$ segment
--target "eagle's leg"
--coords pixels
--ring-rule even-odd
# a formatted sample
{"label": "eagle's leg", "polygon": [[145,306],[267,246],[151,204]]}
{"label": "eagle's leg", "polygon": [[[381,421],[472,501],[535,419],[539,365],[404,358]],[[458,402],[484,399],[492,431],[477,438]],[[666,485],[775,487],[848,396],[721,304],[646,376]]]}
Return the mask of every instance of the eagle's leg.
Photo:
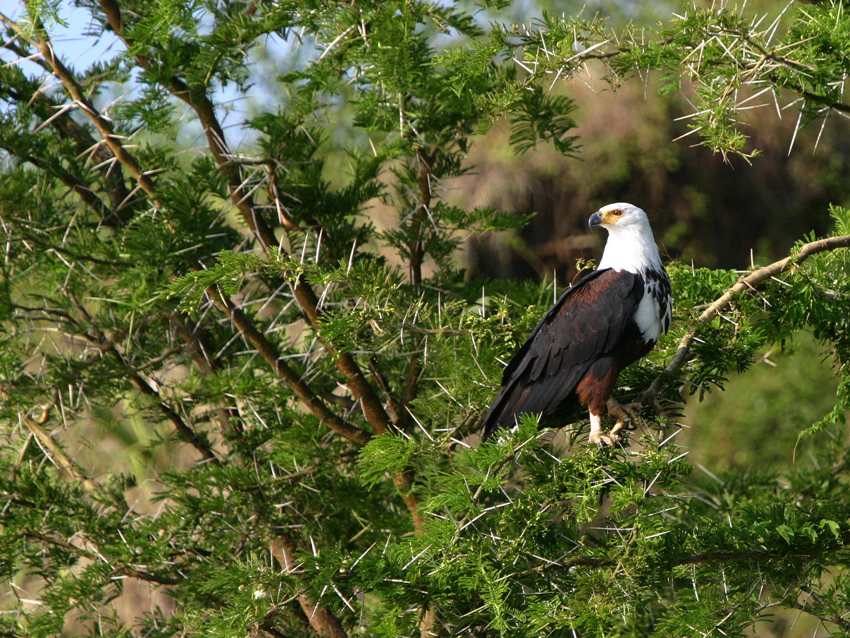
{"label": "eagle's leg", "polygon": [[619,436],[615,433],[616,427],[608,434],[602,434],[602,419],[600,414],[595,414],[591,411],[589,414],[590,418],[590,427],[589,442],[600,447],[607,445],[612,446],[619,440]]}

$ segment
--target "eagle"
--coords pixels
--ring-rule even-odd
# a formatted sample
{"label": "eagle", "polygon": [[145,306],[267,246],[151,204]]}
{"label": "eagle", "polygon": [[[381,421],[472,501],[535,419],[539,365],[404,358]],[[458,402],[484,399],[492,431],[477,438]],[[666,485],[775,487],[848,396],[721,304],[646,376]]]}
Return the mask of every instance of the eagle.
{"label": "eagle", "polygon": [[[650,352],[662,334],[668,331],[671,320],[672,302],[670,281],[662,264],[647,215],[640,207],[627,203],[615,203],[602,207],[588,218],[589,229],[604,227],[609,235],[597,269],[584,276],[565,291],[543,318],[503,371],[500,391],[483,420],[485,439],[501,427],[512,427],[522,413],[540,414],[543,426],[561,425],[580,416],[580,405],[589,411],[591,445],[613,445],[619,441],[619,432],[634,414],[632,406],[619,404],[612,395],[620,371]],[[608,434],[602,432],[602,418],[606,412],[615,419],[615,424]]]}

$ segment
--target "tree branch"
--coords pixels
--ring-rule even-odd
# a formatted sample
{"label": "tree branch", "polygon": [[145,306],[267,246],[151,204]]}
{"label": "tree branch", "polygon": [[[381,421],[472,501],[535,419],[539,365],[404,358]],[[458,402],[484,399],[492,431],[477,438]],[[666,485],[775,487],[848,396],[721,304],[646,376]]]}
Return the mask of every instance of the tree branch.
{"label": "tree branch", "polygon": [[[227,146],[223,130],[215,114],[214,106],[202,87],[192,87],[179,77],[171,76],[166,83],[170,92],[193,109],[202,125],[215,162],[227,180],[231,199],[245,222],[256,236],[265,252],[277,246],[277,239],[272,229],[257,213],[251,196],[242,193],[242,179],[239,163],[231,161],[232,156]],[[359,366],[350,354],[338,351],[328,342],[322,338],[317,326],[322,313],[318,308],[318,298],[307,280],[302,275],[294,285],[294,296],[302,312],[334,360],[336,366],[356,400],[361,402],[364,415],[376,434],[382,434],[390,428],[390,420],[374,389],[368,382]],[[131,51],[133,43],[128,38],[119,4],[116,0],[98,0],[110,27]],[[136,54],[135,58],[140,67],[152,70],[152,60],[143,54]],[[276,185],[269,185],[277,193]]]}
{"label": "tree branch", "polygon": [[[117,160],[125,167],[141,188],[148,196],[156,208],[162,208],[162,203],[157,194],[151,179],[141,168],[134,156],[127,151],[120,141],[120,136],[116,134],[111,122],[102,116],[89,99],[84,95],[82,87],[72,73],[57,56],[44,26],[38,18],[33,16],[34,34],[34,42],[43,59],[49,64],[55,76],[59,79],[68,95],[73,99],[99,132],[104,142]],[[17,23],[0,13],[0,20],[6,24],[20,37],[26,40],[26,34]]]}
{"label": "tree branch", "polygon": [[280,379],[284,381],[307,409],[332,431],[357,444],[365,444],[369,438],[369,434],[345,421],[332,412],[302,379],[300,375],[287,365],[280,357],[274,345],[256,328],[251,320],[226,296],[216,289],[211,288],[207,290],[207,296],[220,311],[228,315],[236,328],[248,343],[252,345]]}
{"label": "tree branch", "polygon": [[[88,129],[76,122],[71,115],[71,110],[49,98],[38,84],[16,69],[17,83],[12,84],[0,83],[0,92],[4,92],[19,104],[27,104],[39,118],[57,131],[59,135],[74,142],[78,156],[89,155],[100,165],[99,169],[112,210],[105,210],[104,223],[118,225],[125,223],[129,218],[129,209],[122,213],[122,204],[126,202],[129,194],[124,183],[123,168],[103,146],[102,142],[97,142]],[[30,51],[22,49],[7,41],[4,46],[23,59],[33,58]],[[42,59],[33,59],[52,74],[52,68]]]}
{"label": "tree branch", "polygon": [[[193,110],[196,114],[201,124],[216,165],[227,180],[231,200],[250,229],[268,246],[275,246],[277,242],[273,231],[256,213],[252,197],[241,192],[243,181],[239,165],[230,162],[231,154],[226,141],[224,131],[215,113],[215,109],[204,88],[191,86],[178,76],[172,74],[165,83],[170,92]],[[99,0],[99,4],[104,13],[109,26],[126,47],[128,51],[133,51],[134,47],[127,35],[121,10],[117,0]],[[135,53],[134,57],[138,65],[148,71],[156,71],[150,58],[142,53]]]}
{"label": "tree branch", "polygon": [[101,199],[85,184],[63,169],[60,165],[51,163],[42,158],[38,158],[9,144],[3,144],[2,148],[11,155],[31,164],[58,179],[79,197],[81,201],[102,219],[108,218],[111,212]]}
{"label": "tree branch", "polygon": [[206,436],[197,432],[187,424],[177,412],[160,394],[158,390],[126,358],[116,345],[114,341],[101,331],[94,322],[92,317],[80,302],[71,295],[71,299],[78,310],[83,316],[91,329],[95,331],[94,336],[81,329],[81,335],[102,350],[111,354],[125,369],[129,374],[131,383],[143,394],[154,399],[163,415],[172,423],[179,438],[193,447],[199,452],[206,462],[221,463]]}
{"label": "tree branch", "polygon": [[21,420],[27,428],[35,437],[58,469],[69,479],[77,483],[90,495],[95,493],[98,489],[95,483],[86,477],[73,461],[67,455],[51,436],[41,427],[47,420],[49,413],[49,408],[43,408],[39,418],[35,419],[26,414],[21,414]]}
{"label": "tree branch", "polygon": [[[101,556],[93,552],[77,546],[65,540],[34,531],[30,531],[23,534],[29,538],[47,544],[55,546],[81,557],[94,561],[102,560]],[[180,583],[183,579],[153,573],[143,569],[127,565],[115,565],[115,572],[124,575],[160,585],[175,585]],[[88,538],[78,531],[77,537],[82,538],[88,543],[96,547],[98,546]]]}
{"label": "tree branch", "polygon": [[[205,375],[214,375],[219,368],[218,364],[209,354],[209,348],[205,342],[204,336],[200,333],[200,325],[193,330],[180,315],[172,314],[171,320],[178,335],[186,347],[191,358],[196,367]],[[232,407],[218,406],[216,412],[219,426],[224,430],[229,424],[235,433],[241,434],[243,429],[238,412]]]}
{"label": "tree branch", "polygon": [[[674,566],[720,562],[735,562],[758,561],[785,560],[795,559],[802,560],[809,560],[820,556],[825,552],[812,552],[808,553],[761,550],[736,550],[730,551],[716,550],[682,556],[670,561],[669,565]],[[619,561],[608,558],[584,557],[578,557],[572,560],[560,562],[560,567],[567,568],[584,566],[593,568],[612,567],[618,565]],[[834,549],[841,550],[847,547],[846,543]]]}
{"label": "tree branch", "polygon": [[[316,601],[309,594],[304,593],[297,595],[297,600],[309,623],[318,636],[322,638],[347,638],[347,634],[336,616]],[[289,538],[284,535],[279,534],[270,544],[271,553],[286,573],[290,573],[296,565],[295,554],[295,545]]]}
{"label": "tree branch", "polygon": [[705,309],[693,322],[693,327],[681,338],[677,350],[664,370],[652,383],[642,396],[642,402],[646,404],[655,400],[665,380],[676,376],[680,369],[692,356],[690,346],[700,327],[714,318],[739,294],[747,290],[755,289],[761,284],[791,267],[801,263],[811,256],[817,253],[850,247],[850,234],[821,239],[803,245],[797,252],[763,267],[758,268],[743,276]]}
{"label": "tree branch", "polygon": [[[39,442],[45,453],[59,470],[68,479],[79,485],[87,495],[92,496],[96,495],[100,488],[96,483],[87,477],[77,465],[42,427],[49,417],[49,406],[42,408],[41,414],[35,419],[27,414],[20,414],[21,420],[27,428]],[[101,559],[97,554],[59,538],[35,532],[26,532],[26,536],[42,542],[57,546],[83,557],[93,560]],[[180,579],[168,577],[152,573],[146,570],[128,565],[118,565],[115,572],[128,576],[163,585],[173,585],[179,583]],[[78,531],[76,535],[97,548],[96,543]]]}

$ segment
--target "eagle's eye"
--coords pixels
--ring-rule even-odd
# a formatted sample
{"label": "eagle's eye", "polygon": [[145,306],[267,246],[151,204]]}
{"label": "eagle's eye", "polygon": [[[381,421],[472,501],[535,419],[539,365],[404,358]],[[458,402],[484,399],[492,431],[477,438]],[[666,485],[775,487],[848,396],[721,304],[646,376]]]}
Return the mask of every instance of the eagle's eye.
{"label": "eagle's eye", "polygon": [[615,216],[622,216],[623,212],[622,210],[617,209],[610,212]]}

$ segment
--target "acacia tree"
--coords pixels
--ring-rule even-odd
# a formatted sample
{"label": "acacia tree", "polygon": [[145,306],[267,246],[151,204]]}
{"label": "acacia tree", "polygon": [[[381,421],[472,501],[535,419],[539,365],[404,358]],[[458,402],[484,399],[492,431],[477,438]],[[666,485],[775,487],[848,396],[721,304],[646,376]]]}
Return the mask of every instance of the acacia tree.
{"label": "acacia tree", "polygon": [[[843,573],[850,534],[845,414],[850,404],[850,281],[845,247],[850,243],[850,212],[834,207],[835,237],[805,239],[788,258],[744,274],[671,265],[677,312],[674,331],[651,358],[624,375],[622,394],[643,397],[648,428],[627,446],[602,451],[579,443],[558,455],[528,417],[516,431],[479,446],[470,436],[493,393],[501,366],[549,303],[551,289],[532,283],[466,281],[453,256],[460,232],[510,228],[528,220],[492,210],[464,210],[444,201],[443,184],[468,169],[464,159],[477,134],[507,117],[518,153],[540,142],[573,151],[571,101],[551,88],[595,58],[616,78],[661,68],[673,89],[686,77],[698,84],[694,131],[719,152],[752,155],[734,118],[757,92],[795,91],[802,103],[801,120],[846,111],[837,82],[847,73],[850,20],[840,2],[798,8],[783,33],[725,9],[692,13],[647,35],[609,32],[602,20],[545,19],[538,26],[484,30],[466,10],[429,2],[220,2],[80,0],[96,32],[116,39],[116,57],[84,70],[70,68],[50,36],[65,7],[60,2],[31,2],[17,19],[2,15],[7,64],[1,68],[0,219],[4,242],[0,368],[2,395],[0,568],[11,584],[0,626],[7,635],[52,636],[70,628],[83,635],[518,635],[738,635],[776,606],[797,607],[846,634],[850,583]],[[800,435],[817,437],[816,461],[792,472],[704,479],[690,471],[673,421],[659,414],[658,405],[723,384],[729,370],[745,368],[759,349],[806,327],[829,346],[839,383],[834,409]],[[250,91],[251,48],[272,37],[287,42],[300,62],[282,77],[281,106],[239,123],[257,137],[255,147],[236,153],[221,121],[221,90]],[[78,431],[93,433],[92,421],[117,432],[145,432],[139,463],[99,473],[81,461]],[[167,595],[172,606],[121,619],[111,604],[131,580],[147,582]],[[172,141],[186,118],[201,126],[206,147],[182,154]],[[343,167],[329,147],[330,128],[346,114],[354,114]],[[141,478],[154,485],[155,508],[144,508],[128,496]],[[398,215],[391,224],[374,224],[368,202],[381,199]],[[121,100],[108,94],[116,86],[133,87]],[[160,453],[177,447],[189,463]]]}

